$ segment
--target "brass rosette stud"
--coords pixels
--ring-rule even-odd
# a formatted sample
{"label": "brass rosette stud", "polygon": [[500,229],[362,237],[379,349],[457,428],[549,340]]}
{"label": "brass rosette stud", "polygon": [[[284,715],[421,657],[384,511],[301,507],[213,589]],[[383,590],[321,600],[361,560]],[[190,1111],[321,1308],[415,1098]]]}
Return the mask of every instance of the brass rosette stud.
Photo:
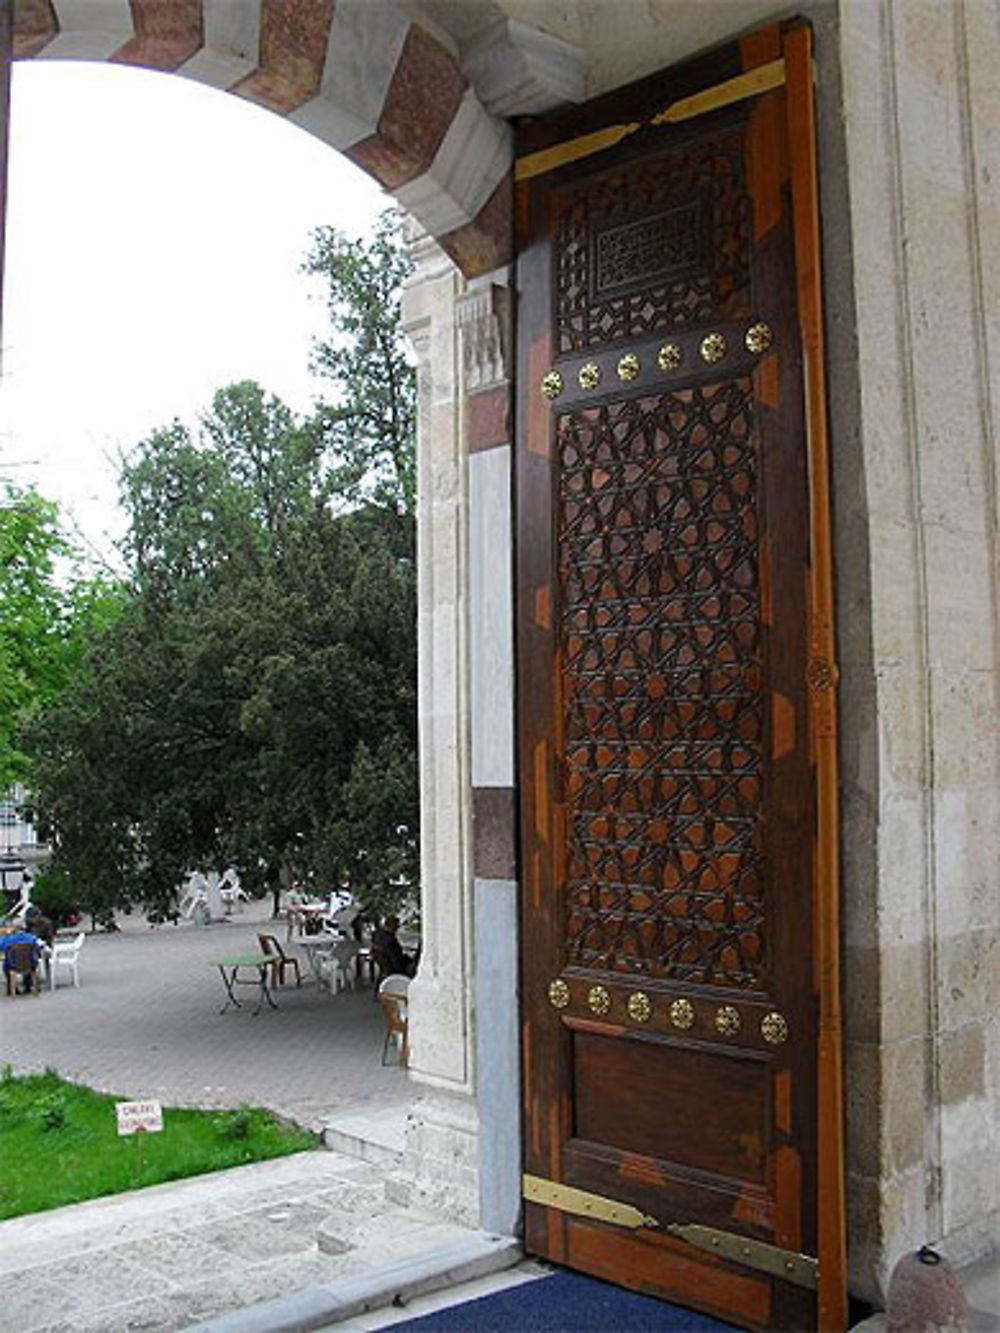
{"label": "brass rosette stud", "polygon": [[715,1017],[715,1028],[722,1036],[733,1036],[739,1033],[742,1025],[740,1015],[737,1009],[729,1005],[724,1005],[717,1009]]}
{"label": "brass rosette stud", "polygon": [[640,372],[641,364],[638,356],[632,352],[622,356],[617,363],[617,373],[620,380],[627,383],[635,380]]}
{"label": "brass rosette stud", "polygon": [[564,386],[564,381],[559,371],[551,370],[544,377],[541,383],[541,390],[544,396],[550,399],[555,399],[562,393]]}
{"label": "brass rosette stud", "polygon": [[770,1045],[781,1045],[788,1039],[789,1033],[788,1023],[778,1011],[770,1011],[761,1020],[760,1028],[763,1039]]}
{"label": "brass rosette stud", "polygon": [[602,1016],[609,1012],[611,1005],[611,1000],[609,992],[603,986],[597,985],[590,988],[587,999],[588,1006],[595,1015]]}
{"label": "brass rosette stud", "polygon": [[752,325],[746,332],[744,341],[748,351],[754,354],[760,354],[768,350],[773,342],[773,332],[770,326],[764,322],[759,322]]}
{"label": "brass rosette stud", "polygon": [[558,1010],[566,1008],[570,1001],[570,993],[568,985],[561,978],[551,981],[548,987],[548,996],[550,1004]]}
{"label": "brass rosette stud", "polygon": [[601,378],[600,367],[595,363],[591,362],[585,364],[580,370],[578,374],[578,379],[580,387],[585,390],[592,390],[596,388],[600,382]]}
{"label": "brass rosette stud", "polygon": [[660,347],[657,356],[657,365],[661,371],[671,371],[676,369],[681,365],[683,358],[682,350],[679,344],[672,342],[667,342]]}
{"label": "brass rosette stud", "polygon": [[648,996],[644,992],[638,991],[630,995],[627,1004],[627,1011],[630,1017],[637,1023],[647,1023],[652,1015],[652,1005]]}
{"label": "brass rosette stud", "polygon": [[727,342],[725,336],[717,331],[704,336],[700,344],[700,353],[704,361],[708,364],[714,364],[722,360],[727,351]]}
{"label": "brass rosette stud", "polygon": [[689,1029],[693,1025],[695,1016],[693,1007],[687,999],[677,999],[671,1003],[669,1013],[671,1022],[674,1027],[683,1030]]}

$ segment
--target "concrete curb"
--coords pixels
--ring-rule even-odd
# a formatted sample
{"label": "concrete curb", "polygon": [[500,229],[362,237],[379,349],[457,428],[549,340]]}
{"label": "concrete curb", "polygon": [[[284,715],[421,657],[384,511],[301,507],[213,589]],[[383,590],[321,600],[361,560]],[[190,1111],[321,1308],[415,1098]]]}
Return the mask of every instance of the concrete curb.
{"label": "concrete curb", "polygon": [[524,1255],[520,1243],[513,1238],[474,1231],[468,1238],[446,1248],[384,1266],[369,1273],[327,1285],[314,1287],[237,1310],[193,1326],[188,1333],[306,1333],[389,1305],[402,1303],[441,1289],[465,1283],[518,1264]]}

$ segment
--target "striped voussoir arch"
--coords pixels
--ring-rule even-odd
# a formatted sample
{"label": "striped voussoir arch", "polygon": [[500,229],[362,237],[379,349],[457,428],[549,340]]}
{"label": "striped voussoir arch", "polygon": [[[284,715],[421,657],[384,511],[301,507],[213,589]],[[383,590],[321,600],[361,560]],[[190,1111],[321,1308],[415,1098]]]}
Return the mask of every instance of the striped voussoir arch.
{"label": "striped voussoir arch", "polygon": [[428,230],[468,277],[487,272],[508,261],[511,252],[512,144],[509,126],[486,111],[449,48],[407,16],[398,0],[14,0],[14,58],[104,60],[176,73],[253,101],[296,123],[340,151],[375,178]]}

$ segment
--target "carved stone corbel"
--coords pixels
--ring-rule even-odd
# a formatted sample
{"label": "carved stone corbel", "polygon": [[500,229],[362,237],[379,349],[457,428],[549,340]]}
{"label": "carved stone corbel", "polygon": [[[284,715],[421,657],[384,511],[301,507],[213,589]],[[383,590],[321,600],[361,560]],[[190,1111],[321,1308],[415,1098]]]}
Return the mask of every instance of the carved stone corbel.
{"label": "carved stone corbel", "polygon": [[495,283],[489,283],[459,295],[456,300],[456,316],[461,335],[463,391],[468,395],[505,384],[509,378],[510,326],[510,297],[508,288]]}

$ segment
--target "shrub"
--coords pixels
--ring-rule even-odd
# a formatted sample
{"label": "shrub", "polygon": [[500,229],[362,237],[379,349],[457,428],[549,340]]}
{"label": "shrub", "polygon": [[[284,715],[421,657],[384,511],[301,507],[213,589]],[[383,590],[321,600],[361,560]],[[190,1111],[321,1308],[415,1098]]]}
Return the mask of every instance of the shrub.
{"label": "shrub", "polygon": [[53,1092],[39,1097],[36,1108],[35,1113],[40,1128],[47,1132],[56,1132],[65,1128],[67,1121],[67,1107],[65,1097],[57,1092]]}
{"label": "shrub", "polygon": [[32,888],[32,901],[54,924],[57,928],[73,924],[80,919],[79,904],[75,892],[64,874],[50,871],[40,873]]}
{"label": "shrub", "polygon": [[214,1123],[221,1137],[230,1141],[238,1141],[248,1138],[253,1126],[253,1114],[250,1108],[241,1107],[214,1118]]}

